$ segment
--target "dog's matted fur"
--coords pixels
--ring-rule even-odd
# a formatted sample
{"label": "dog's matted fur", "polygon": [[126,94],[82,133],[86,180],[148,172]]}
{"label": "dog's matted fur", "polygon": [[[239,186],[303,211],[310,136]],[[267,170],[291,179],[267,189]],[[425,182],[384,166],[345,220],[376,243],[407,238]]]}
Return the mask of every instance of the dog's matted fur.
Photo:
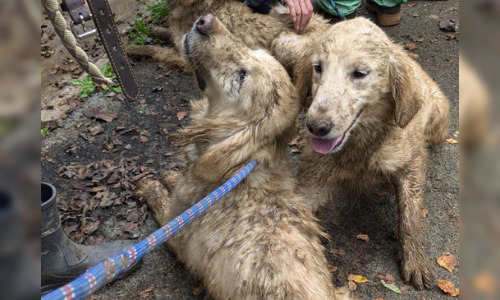
{"label": "dog's matted fur", "polygon": [[137,194],[145,198],[159,224],[164,224],[216,188],[252,159],[260,163],[245,180],[210,209],[168,242],[169,246],[194,275],[202,280],[209,294],[216,299],[351,299],[348,292],[334,288],[319,238],[324,235],[301,195],[297,194],[287,157],[287,144],[293,131],[296,118],[300,108],[296,91],[283,67],[271,56],[263,50],[251,50],[242,44],[211,14],[199,19],[184,41],[186,55],[196,71],[196,79],[206,98],[192,102],[192,125],[176,133],[176,141],[183,146],[186,166],[172,190],[169,183],[147,180],[140,183]]}
{"label": "dog's matted fur", "polygon": [[255,13],[243,3],[233,0],[173,0],[168,2],[170,10],[167,20],[167,28],[154,28],[151,33],[174,42],[175,48],[146,45],[129,47],[128,54],[134,56],[149,56],[165,66],[172,67],[179,67],[185,70],[189,70],[189,63],[184,60],[182,53],[182,36],[188,33],[194,21],[199,17],[207,13],[211,13],[217,16],[230,32],[237,37],[248,47],[252,49],[267,49],[287,68],[291,71],[294,64],[302,54],[302,47],[306,45],[314,32],[320,32],[325,30],[330,26],[327,21],[319,15],[314,14],[308,26],[299,34],[295,33],[292,19],[288,13],[283,13],[288,9],[280,6],[273,9],[269,15]]}
{"label": "dog's matted fur", "polygon": [[433,266],[425,251],[425,241],[421,217],[421,207],[425,181],[426,166],[428,158],[427,145],[443,141],[447,135],[449,106],[448,100],[437,85],[401,47],[393,43],[381,29],[365,18],[354,18],[334,25],[322,35],[318,35],[317,42],[309,51],[308,59],[300,64],[298,86],[302,97],[312,96],[312,102],[308,110],[306,123],[311,136],[300,159],[298,175],[300,190],[305,194],[312,209],[316,210],[333,197],[333,191],[343,190],[354,197],[384,181],[392,181],[396,188],[399,213],[399,233],[402,277],[407,281],[411,281],[416,288],[431,287],[435,284]]}

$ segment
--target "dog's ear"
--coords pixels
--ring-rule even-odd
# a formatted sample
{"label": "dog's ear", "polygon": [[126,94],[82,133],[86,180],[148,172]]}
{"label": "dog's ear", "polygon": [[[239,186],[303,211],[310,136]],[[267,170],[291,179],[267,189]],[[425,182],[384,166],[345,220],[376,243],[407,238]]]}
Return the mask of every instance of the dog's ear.
{"label": "dog's ear", "polygon": [[396,124],[403,129],[410,122],[421,107],[423,103],[423,97],[420,90],[420,83],[416,80],[412,71],[412,64],[411,59],[403,49],[396,45],[393,50],[390,59],[390,77],[391,91],[395,106],[394,116]]}
{"label": "dog's ear", "polygon": [[293,75],[294,79],[297,90],[299,96],[299,100],[301,104],[301,106],[307,109],[311,103],[306,101],[311,95],[312,85],[313,67],[311,63],[308,54],[306,56],[299,60],[295,67],[294,66]]}

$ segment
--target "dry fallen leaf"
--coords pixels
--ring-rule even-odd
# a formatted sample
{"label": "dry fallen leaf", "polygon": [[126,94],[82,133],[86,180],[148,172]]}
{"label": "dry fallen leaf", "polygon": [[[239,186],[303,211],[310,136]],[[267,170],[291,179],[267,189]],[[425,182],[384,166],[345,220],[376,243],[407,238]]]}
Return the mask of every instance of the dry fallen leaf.
{"label": "dry fallen leaf", "polygon": [[355,281],[348,281],[348,286],[349,290],[354,291],[358,288],[357,287],[356,283],[353,282]]}
{"label": "dry fallen leaf", "polygon": [[347,278],[350,281],[354,281],[356,283],[365,283],[369,281],[367,278],[361,275],[357,275],[349,274]]}
{"label": "dry fallen leaf", "polygon": [[429,211],[427,207],[424,207],[422,210],[422,217],[425,218],[428,216]]}
{"label": "dry fallen leaf", "polygon": [[388,283],[390,284],[395,282],[395,278],[390,274],[387,273],[386,275],[377,275],[376,278],[379,279],[383,280]]}
{"label": "dry fallen leaf", "polygon": [[411,51],[415,49],[416,49],[416,44],[412,42],[409,42],[405,44],[404,47],[406,50]]}
{"label": "dry fallen leaf", "polygon": [[198,296],[202,294],[204,291],[203,287],[202,286],[198,286],[198,287],[193,288],[192,293],[194,296]]}
{"label": "dry fallen leaf", "polygon": [[327,267],[329,271],[330,272],[332,273],[337,271],[338,269],[338,267],[330,265],[327,266]]}
{"label": "dry fallen leaf", "polygon": [[384,298],[378,297],[377,296],[376,300],[386,300]]}
{"label": "dry fallen leaf", "polygon": [[416,6],[416,3],[410,3],[406,6],[411,7],[412,7]]}
{"label": "dry fallen leaf", "polygon": [[102,120],[106,122],[110,122],[114,120],[117,116],[116,113],[101,111],[99,108],[93,107],[85,109],[81,112],[87,117],[90,118],[94,118]]}
{"label": "dry fallen leaf", "polygon": [[187,116],[187,112],[183,111],[182,112],[178,112],[177,115],[178,120],[182,120],[183,119]]}
{"label": "dry fallen leaf", "polygon": [[460,142],[457,140],[452,138],[449,138],[445,140],[450,144],[457,144]]}
{"label": "dry fallen leaf", "polygon": [[443,252],[441,256],[437,258],[437,263],[442,267],[450,272],[453,272],[453,270],[455,267],[457,263],[457,262],[454,256],[449,252]]}
{"label": "dry fallen leaf", "polygon": [[450,294],[451,296],[455,297],[459,295],[459,288],[455,288],[454,284],[452,282],[445,280],[438,280],[438,285],[440,289],[446,293]]}
{"label": "dry fallen leaf", "polygon": [[345,250],[341,249],[333,249],[329,251],[332,254],[341,255],[339,256],[344,256],[345,254]]}
{"label": "dry fallen leaf", "polygon": [[387,288],[396,293],[397,293],[401,294],[401,290],[393,283],[388,283],[383,280],[381,280],[382,285]]}
{"label": "dry fallen leaf", "polygon": [[486,297],[493,298],[493,296],[495,296],[497,289],[497,284],[494,275],[489,272],[483,272],[477,275],[476,275],[473,282],[474,286],[475,289],[484,296]]}
{"label": "dry fallen leaf", "polygon": [[358,234],[356,237],[357,239],[362,240],[366,242],[369,242],[370,240],[369,236],[365,234]]}
{"label": "dry fallen leaf", "polygon": [[149,297],[149,293],[156,287],[153,285],[151,286],[145,290],[141,292],[140,293],[140,298],[145,299],[143,298],[147,298]]}
{"label": "dry fallen leaf", "polygon": [[414,59],[416,59],[420,56],[418,54],[414,53],[409,53],[409,56],[413,58]]}

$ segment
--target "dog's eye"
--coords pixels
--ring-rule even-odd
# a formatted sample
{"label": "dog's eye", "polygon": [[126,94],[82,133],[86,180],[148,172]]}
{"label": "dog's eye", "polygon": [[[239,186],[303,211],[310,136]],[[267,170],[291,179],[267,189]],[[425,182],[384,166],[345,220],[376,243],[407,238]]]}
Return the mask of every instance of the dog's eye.
{"label": "dog's eye", "polygon": [[352,72],[352,77],[355,79],[362,79],[366,77],[366,76],[370,73],[366,71],[354,70],[356,71]]}
{"label": "dog's eye", "polygon": [[321,64],[314,64],[314,69],[317,73],[321,73],[322,72],[322,68]]}
{"label": "dog's eye", "polygon": [[247,72],[243,69],[239,71],[237,76],[237,80],[240,85],[241,86],[245,80],[247,76]]}

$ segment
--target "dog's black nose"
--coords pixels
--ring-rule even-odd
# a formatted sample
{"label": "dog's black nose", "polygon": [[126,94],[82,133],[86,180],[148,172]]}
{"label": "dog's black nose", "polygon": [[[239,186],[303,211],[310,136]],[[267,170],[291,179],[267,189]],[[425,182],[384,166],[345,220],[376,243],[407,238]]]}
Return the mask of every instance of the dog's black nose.
{"label": "dog's black nose", "polygon": [[313,120],[309,121],[309,119],[306,124],[307,127],[310,132],[314,135],[318,137],[322,137],[328,135],[332,129],[334,124],[330,121],[317,121]]}
{"label": "dog's black nose", "polygon": [[204,16],[199,18],[196,23],[196,28],[199,33],[206,35],[208,35],[209,32],[212,26],[213,20],[214,20],[214,16],[212,14],[208,14]]}

